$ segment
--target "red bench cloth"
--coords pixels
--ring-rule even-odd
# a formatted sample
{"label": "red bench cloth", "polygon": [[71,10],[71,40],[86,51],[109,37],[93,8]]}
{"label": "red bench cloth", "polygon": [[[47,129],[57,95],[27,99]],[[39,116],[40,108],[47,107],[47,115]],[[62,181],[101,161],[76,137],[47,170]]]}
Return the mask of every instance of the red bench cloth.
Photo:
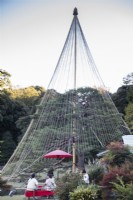
{"label": "red bench cloth", "polygon": [[52,196],[56,193],[53,191],[43,190],[39,190],[31,191],[26,190],[25,193],[26,198],[27,197],[40,196]]}

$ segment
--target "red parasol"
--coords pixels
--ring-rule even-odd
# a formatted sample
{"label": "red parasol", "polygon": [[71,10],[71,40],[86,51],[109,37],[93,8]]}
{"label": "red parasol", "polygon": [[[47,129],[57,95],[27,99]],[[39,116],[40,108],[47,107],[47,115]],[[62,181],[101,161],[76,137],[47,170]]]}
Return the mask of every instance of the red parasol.
{"label": "red parasol", "polygon": [[71,158],[72,156],[72,155],[64,151],[60,150],[55,150],[43,156],[45,158]]}

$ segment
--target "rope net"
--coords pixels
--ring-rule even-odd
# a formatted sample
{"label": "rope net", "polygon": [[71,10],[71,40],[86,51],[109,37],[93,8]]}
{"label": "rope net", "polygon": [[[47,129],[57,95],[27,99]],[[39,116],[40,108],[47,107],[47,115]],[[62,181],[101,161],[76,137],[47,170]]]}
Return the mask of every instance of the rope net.
{"label": "rope net", "polygon": [[41,101],[40,105],[37,106],[37,111],[21,141],[13,154],[5,166],[1,175],[12,179],[32,171],[37,172],[50,167],[59,165],[64,166],[71,162],[59,159],[49,159],[43,158],[43,155],[53,150],[60,149],[72,154],[72,144],[74,139],[76,143],[76,153],[80,152],[87,153],[94,149],[98,149],[98,151],[105,149],[110,142],[116,140],[121,140],[123,134],[124,135],[129,134],[129,129],[123,120],[121,115],[116,108],[100,76],[88,46],[77,16],[78,15],[74,15],[64,46],[46,92]]}

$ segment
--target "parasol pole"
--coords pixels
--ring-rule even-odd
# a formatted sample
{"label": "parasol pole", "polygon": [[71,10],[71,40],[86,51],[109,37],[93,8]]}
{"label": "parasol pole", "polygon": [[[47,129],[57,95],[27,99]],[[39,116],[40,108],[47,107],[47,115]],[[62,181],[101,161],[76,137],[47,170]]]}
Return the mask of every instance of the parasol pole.
{"label": "parasol pole", "polygon": [[[76,7],[73,12],[74,18],[74,23],[75,27],[74,25],[75,31],[75,35],[74,39],[75,37],[74,54],[74,90],[76,90],[76,78],[77,62],[77,32],[76,27],[77,29],[76,24],[78,12]],[[73,154],[72,152],[73,156],[72,171],[74,173],[76,169],[76,148],[75,139],[76,127],[76,123],[74,118],[73,123],[73,141],[72,139],[73,143],[72,150]],[[74,101],[74,106],[73,113],[75,117],[75,109],[76,105],[75,102],[75,98]]]}

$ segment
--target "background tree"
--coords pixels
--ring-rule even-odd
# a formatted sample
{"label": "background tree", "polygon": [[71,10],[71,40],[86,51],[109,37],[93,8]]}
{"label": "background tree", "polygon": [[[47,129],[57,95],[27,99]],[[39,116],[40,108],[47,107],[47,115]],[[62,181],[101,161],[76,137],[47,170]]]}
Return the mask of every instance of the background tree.
{"label": "background tree", "polygon": [[28,114],[28,111],[26,106],[20,102],[15,101],[12,99],[6,94],[2,93],[1,95],[0,93],[0,112],[1,116],[0,131],[0,139],[2,139],[4,132],[9,131],[10,131],[15,142],[17,145],[17,138],[20,133],[19,129],[17,129],[16,124],[15,124],[17,120],[20,116],[24,116]]}
{"label": "background tree", "polygon": [[17,101],[22,102],[29,107],[33,107],[33,105],[37,104],[40,99],[41,96],[42,98],[43,93],[44,95],[45,89],[43,87],[35,86],[30,86],[28,87],[16,89],[9,89],[5,90],[5,94],[6,92],[10,97],[12,99]]}
{"label": "background tree", "polygon": [[125,114],[126,112],[125,116],[125,120],[127,123],[133,135],[133,103],[129,103],[127,107],[125,109]]}
{"label": "background tree", "polygon": [[[11,139],[11,144],[8,144],[8,149],[11,145],[12,152],[22,137],[35,113],[37,105],[40,103],[41,99],[45,92],[45,88],[38,86],[32,86],[24,88],[20,88],[16,89],[10,87],[11,84],[10,79],[10,74],[4,70],[0,69],[0,141],[2,141],[1,146],[1,153],[3,157],[5,153],[5,160],[1,162],[6,162],[6,161],[10,155],[7,154],[3,144],[7,143],[6,137]],[[126,121],[128,125],[131,130],[133,129],[133,87],[132,83],[133,73],[132,73],[126,77],[126,84],[119,88],[116,93],[112,94],[112,98],[119,112],[123,114],[123,117]],[[88,108],[90,108],[90,104],[92,100],[97,102],[98,99],[101,98],[100,95],[103,91],[99,90],[99,92],[94,89],[90,88],[79,88],[77,92],[79,93],[77,95],[73,90],[69,91],[73,97],[78,99],[78,107],[81,107],[83,111],[80,116],[75,116],[79,121],[79,127],[82,119],[84,123],[85,128],[92,125],[86,124],[87,118],[92,115],[92,110]],[[65,131],[66,127],[69,122],[71,117],[72,117],[72,113],[68,111],[68,113],[65,117],[63,114],[64,113],[63,108],[58,105],[60,105],[60,101],[65,103],[67,94],[59,94],[53,90],[49,90],[49,102],[51,106],[51,111],[49,120],[46,125],[49,126],[50,133],[51,132],[57,133],[54,131],[54,127],[50,126],[52,120],[58,117],[59,127],[62,123],[62,131],[66,132]],[[85,153],[85,155],[91,155],[93,160],[95,157],[95,153],[96,149],[89,147]],[[100,116],[101,112],[101,107],[100,104],[98,108],[97,106],[97,111]],[[71,110],[72,104],[71,100],[69,106]],[[66,122],[66,126],[63,127],[64,121]],[[47,114],[47,106],[46,108],[46,116]],[[99,129],[99,132],[103,131]]]}
{"label": "background tree", "polygon": [[32,114],[36,111],[36,107],[35,105],[39,103],[41,98],[44,93],[45,89],[39,86],[32,86],[25,88],[14,89],[10,87],[10,74],[4,70],[0,70],[0,139],[1,143],[0,148],[1,155],[0,160],[0,165],[2,165],[6,163],[9,158],[16,147],[22,136],[29,124],[30,123]]}
{"label": "background tree", "polygon": [[1,150],[0,163],[2,164],[6,164],[7,160],[9,159],[13,152],[16,147],[16,145],[14,141],[13,140],[12,135],[9,131],[5,131],[7,132],[3,133],[3,142],[2,142],[0,150]]}
{"label": "background tree", "polygon": [[123,78],[123,83],[126,85],[133,85],[133,72],[127,75],[127,76]]}
{"label": "background tree", "polygon": [[133,85],[131,85],[128,91],[128,96],[127,94],[128,102],[129,102],[127,106],[125,108],[125,121],[126,121],[128,125],[131,130],[131,131],[133,135]]}
{"label": "background tree", "polygon": [[124,115],[125,115],[125,108],[128,104],[129,103],[128,98],[128,96],[127,98],[128,94],[129,86],[125,85],[119,88],[118,89],[116,93],[112,94],[112,99],[115,104],[116,108],[117,106],[118,111]]}
{"label": "background tree", "polygon": [[105,155],[102,161],[104,161],[105,164],[112,167],[117,166],[119,167],[127,161],[128,161],[133,163],[133,155],[130,150],[130,147],[127,145],[125,145],[121,142],[111,142],[107,147],[108,151],[109,150]]}
{"label": "background tree", "polygon": [[2,88],[10,87],[11,85],[10,79],[11,75],[7,72],[4,70],[0,69],[0,90],[4,89]]}

